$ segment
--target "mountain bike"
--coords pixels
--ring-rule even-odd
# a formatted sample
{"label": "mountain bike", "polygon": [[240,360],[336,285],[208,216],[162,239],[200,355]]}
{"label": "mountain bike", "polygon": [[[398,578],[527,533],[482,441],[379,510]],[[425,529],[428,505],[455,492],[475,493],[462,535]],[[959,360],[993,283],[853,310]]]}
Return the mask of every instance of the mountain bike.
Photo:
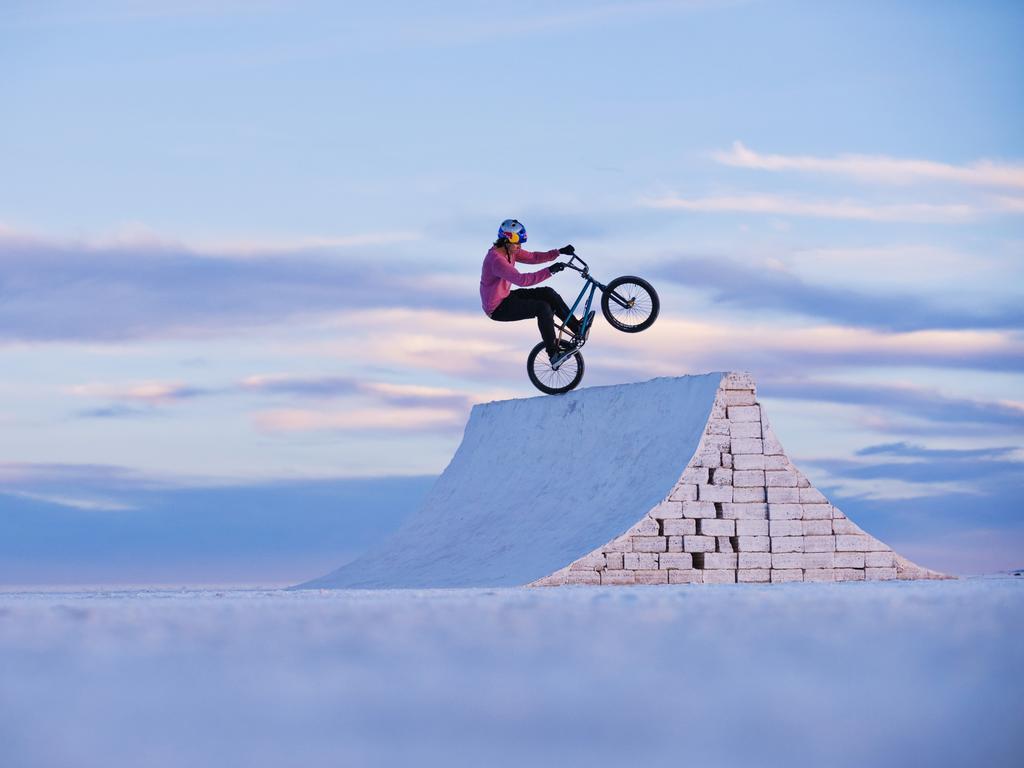
{"label": "mountain bike", "polygon": [[570,311],[572,316],[586,295],[580,330],[570,338],[562,338],[568,331],[564,323],[557,328],[558,353],[549,359],[543,341],[534,347],[528,356],[527,367],[530,380],[540,390],[548,394],[562,394],[574,389],[583,378],[585,367],[581,349],[589,337],[594,315],[591,309],[596,291],[601,290],[601,310],[606,320],[617,330],[628,333],[637,333],[650,327],[656,320],[660,307],[659,296],[649,282],[635,276],[620,276],[604,285],[590,275],[588,264],[577,255],[573,255],[566,267],[579,272],[584,284]]}

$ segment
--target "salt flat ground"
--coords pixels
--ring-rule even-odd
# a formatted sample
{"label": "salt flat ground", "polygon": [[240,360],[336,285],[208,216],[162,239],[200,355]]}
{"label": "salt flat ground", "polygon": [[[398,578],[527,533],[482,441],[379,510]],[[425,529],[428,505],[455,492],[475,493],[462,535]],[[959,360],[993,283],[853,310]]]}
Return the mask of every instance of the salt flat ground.
{"label": "salt flat ground", "polygon": [[272,766],[795,765],[836,766],[894,765],[1018,766],[1024,764],[1024,709],[1019,689],[1024,677],[1024,579],[1005,578],[933,583],[403,591],[305,591],[22,593],[0,595],[0,763],[4,766]]}

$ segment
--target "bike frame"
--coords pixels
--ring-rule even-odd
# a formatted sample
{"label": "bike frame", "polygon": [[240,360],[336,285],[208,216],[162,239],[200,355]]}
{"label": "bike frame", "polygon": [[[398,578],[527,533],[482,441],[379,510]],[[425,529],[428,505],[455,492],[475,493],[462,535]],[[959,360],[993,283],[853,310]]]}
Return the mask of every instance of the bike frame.
{"label": "bike frame", "polygon": [[[565,266],[579,272],[585,283],[570,310],[570,315],[574,314],[585,294],[589,291],[584,310],[579,334],[580,338],[586,338],[587,323],[593,302],[593,298],[598,288],[604,293],[608,287],[589,275],[589,265],[578,256],[574,254]],[[628,308],[629,304],[623,300],[613,292],[609,298],[624,308]],[[559,331],[558,341],[561,341],[561,335],[565,328],[564,322]]]}

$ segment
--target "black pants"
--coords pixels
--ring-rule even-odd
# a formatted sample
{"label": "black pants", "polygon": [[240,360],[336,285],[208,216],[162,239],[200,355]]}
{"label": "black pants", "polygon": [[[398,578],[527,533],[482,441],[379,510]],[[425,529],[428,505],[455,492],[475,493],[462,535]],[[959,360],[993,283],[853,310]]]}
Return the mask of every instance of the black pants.
{"label": "black pants", "polygon": [[574,332],[579,328],[579,321],[570,315],[570,310],[558,293],[550,287],[538,287],[540,288],[515,289],[501,302],[491,315],[492,320],[507,322],[516,321],[536,317],[540,332],[548,352],[554,352],[556,339],[553,317],[556,315],[564,321],[568,321],[568,328]]}

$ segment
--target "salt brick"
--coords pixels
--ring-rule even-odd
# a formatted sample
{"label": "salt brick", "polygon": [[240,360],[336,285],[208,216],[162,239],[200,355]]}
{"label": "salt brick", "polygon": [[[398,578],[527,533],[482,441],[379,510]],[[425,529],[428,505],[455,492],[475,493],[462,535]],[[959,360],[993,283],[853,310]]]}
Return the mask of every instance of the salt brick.
{"label": "salt brick", "polygon": [[760,423],[755,421],[730,421],[730,436],[733,438],[761,438],[761,432]]}
{"label": "salt brick", "polygon": [[714,552],[716,544],[714,537],[700,536],[683,536],[684,551],[693,553]]}
{"label": "salt brick", "polygon": [[830,569],[834,567],[834,553],[830,552],[816,552],[808,553],[805,551],[801,558],[802,567],[805,569],[813,569],[826,568]]}
{"label": "salt brick", "polygon": [[658,584],[668,584],[668,571],[658,570],[639,570],[633,572],[635,577],[635,583],[651,585]]}
{"label": "salt brick", "polygon": [[810,488],[811,484],[809,480],[805,477],[798,475],[798,479],[797,486],[802,489]]}
{"label": "salt brick", "polygon": [[738,556],[738,569],[758,569],[762,568],[769,569],[772,565],[772,555],[767,552],[745,552],[741,551]]}
{"label": "salt brick", "polygon": [[772,487],[767,489],[767,499],[769,503],[799,503],[799,489],[794,487]]}
{"label": "salt brick", "polygon": [[729,468],[733,468],[733,458],[731,454],[727,453],[720,453],[720,458],[722,467]]}
{"label": "salt brick", "polygon": [[814,488],[801,488],[799,491],[799,501],[802,503],[828,503],[828,500],[821,492]]}
{"label": "salt brick", "polygon": [[721,453],[716,450],[712,449],[703,452],[696,456],[693,461],[695,466],[712,469],[720,468],[721,464]]}
{"label": "salt brick", "polygon": [[791,465],[788,459],[785,455],[766,455],[764,458],[764,468],[767,470],[780,470],[789,469]]}
{"label": "salt brick", "polygon": [[768,536],[737,536],[737,542],[740,553],[747,552],[769,552],[770,546],[770,540]]}
{"label": "salt brick", "polygon": [[763,425],[764,443],[764,451],[765,455],[784,455],[784,451],[781,443],[775,435],[771,428]]}
{"label": "salt brick", "polygon": [[803,512],[801,505],[784,503],[781,504],[768,502],[768,518],[771,520],[801,520]]}
{"label": "salt brick", "polygon": [[624,566],[624,557],[623,553],[608,553],[606,556],[607,570],[622,570]]}
{"label": "salt brick", "polygon": [[771,553],[771,560],[772,568],[777,569],[801,569],[803,566],[803,560],[802,553]]}
{"label": "salt brick", "polygon": [[790,536],[803,536],[803,528],[802,521],[798,520],[789,520],[783,519],[781,520],[771,520],[769,525],[770,535],[777,537]]}
{"label": "salt brick", "polygon": [[774,553],[795,553],[803,551],[803,536],[792,536],[790,537],[771,537],[771,551]]}
{"label": "salt brick", "polygon": [[834,564],[836,568],[851,569],[863,569],[865,566],[865,557],[864,553],[856,552],[836,552],[834,555]]}
{"label": "salt brick", "polygon": [[599,551],[590,553],[575,561],[570,566],[570,570],[596,570],[605,567],[606,563],[606,558],[604,552]]}
{"label": "salt brick", "polygon": [[895,567],[895,554],[892,552],[870,552],[865,554],[865,566],[869,568],[890,568]]}
{"label": "salt brick", "polygon": [[721,418],[723,419],[709,419],[706,430],[706,434],[719,435],[730,435],[730,424],[727,419]]}
{"label": "salt brick", "polygon": [[722,510],[723,517],[729,519],[766,519],[768,510],[768,505],[764,503],[722,503]]}
{"label": "salt brick", "polygon": [[742,583],[764,583],[770,581],[770,569],[739,569],[737,572],[737,582]]}
{"label": "salt brick", "polygon": [[735,536],[735,521],[730,519],[701,519],[699,525],[699,531],[701,535],[710,536]]}
{"label": "salt brick", "polygon": [[681,502],[675,501],[666,501],[653,508],[648,514],[649,517],[657,519],[670,519],[682,517],[682,509]]}
{"label": "salt brick", "polygon": [[743,454],[745,455],[733,456],[733,468],[736,470],[765,470],[765,456],[757,454]]}
{"label": "salt brick", "polygon": [[796,487],[798,478],[795,472],[791,470],[778,470],[774,471],[766,471],[766,485],[769,487]]}
{"label": "salt brick", "polygon": [[736,487],[734,483],[733,496],[733,501],[739,503],[746,503],[755,502],[764,503],[766,500],[765,488],[761,487]]}
{"label": "salt brick", "polygon": [[627,534],[633,536],[656,536],[660,534],[660,527],[658,521],[651,517],[645,516],[628,530]]}
{"label": "salt brick", "polygon": [[804,582],[830,582],[834,581],[834,576],[832,568],[824,568],[820,569],[804,569]]}
{"label": "salt brick", "polygon": [[832,535],[832,520],[804,520],[802,523],[802,531],[804,536],[815,536]]}
{"label": "salt brick", "polygon": [[869,535],[836,535],[836,547],[837,551],[853,551],[858,552],[885,551],[889,548]]}
{"label": "salt brick", "polygon": [[603,549],[606,553],[613,552],[628,552],[632,551],[632,542],[630,536],[622,536],[605,545]]}
{"label": "salt brick", "polygon": [[865,578],[865,573],[863,569],[845,568],[841,568],[837,567],[834,571],[834,577],[836,582],[855,581],[863,581]]}
{"label": "salt brick", "polygon": [[713,518],[717,516],[714,503],[709,501],[682,502],[682,511],[684,518]]}
{"label": "salt brick", "polygon": [[693,484],[683,484],[675,487],[670,495],[669,499],[673,501],[697,501],[697,486]]}
{"label": "salt brick", "polygon": [[865,580],[895,580],[897,575],[896,570],[893,566],[892,568],[865,568]]}
{"label": "salt brick", "polygon": [[667,550],[667,542],[665,538],[660,536],[632,536],[632,552],[663,552]]}
{"label": "salt brick", "polygon": [[735,551],[730,537],[718,536],[716,537],[717,547],[717,552],[722,553],[732,553]]}
{"label": "salt brick", "polygon": [[687,484],[707,484],[709,473],[707,468],[688,466],[684,471],[681,477],[681,482]]}
{"label": "salt brick", "polygon": [[763,488],[765,484],[765,473],[760,470],[736,470],[733,475],[733,484],[738,487],[746,487]]}
{"label": "salt brick", "polygon": [[703,570],[703,584],[720,584],[735,583],[736,579],[736,571],[731,569],[717,569],[713,570]]}
{"label": "salt brick", "polygon": [[833,519],[846,519],[845,514],[840,510],[833,505]]}
{"label": "salt brick", "polygon": [[769,532],[769,520],[758,520],[736,519],[736,530],[738,536],[767,536]]}
{"label": "salt brick", "polygon": [[833,519],[832,522],[833,531],[835,534],[856,535],[866,535],[865,532],[854,523],[848,519]]}
{"label": "salt brick", "polygon": [[691,570],[669,570],[669,584],[698,584],[703,583],[703,571]]}
{"label": "salt brick", "polygon": [[565,584],[580,584],[597,585],[601,584],[601,574],[593,570],[587,571],[571,571],[566,575]]}
{"label": "salt brick", "polygon": [[737,555],[733,553],[708,552],[703,554],[703,567],[706,570],[723,569],[735,569],[737,566]]}
{"label": "salt brick", "polygon": [[727,416],[730,422],[755,422],[759,423],[761,420],[761,411],[759,406],[754,405],[748,406],[727,406]]}
{"label": "salt brick", "polygon": [[802,504],[803,512],[803,518],[807,519],[832,520],[832,512],[831,505],[827,504]]}
{"label": "salt brick", "polygon": [[689,553],[677,553],[675,554],[663,554],[659,556],[659,567],[662,569],[693,569],[693,564],[692,555]]}
{"label": "salt brick", "polygon": [[705,435],[702,441],[702,449],[707,450],[717,450],[721,452],[729,452],[732,440],[728,435]]}
{"label": "salt brick", "polygon": [[723,400],[717,397],[713,403],[712,410],[709,418],[718,420],[719,419],[724,420],[726,417],[726,407]]}
{"label": "salt brick", "polygon": [[730,444],[730,452],[735,456],[741,454],[761,454],[763,450],[762,440],[755,438],[732,438]]}
{"label": "salt brick", "polygon": [[672,553],[679,553],[683,552],[682,539],[682,535],[678,535],[674,536],[667,536],[667,552]]}
{"label": "salt brick", "polygon": [[663,531],[666,536],[673,537],[688,535],[692,535],[696,533],[696,520],[692,519],[673,519],[671,520],[666,520],[663,525]]}
{"label": "salt brick", "polygon": [[817,536],[807,536],[803,536],[805,552],[828,552],[830,553],[835,551],[835,537],[831,535]]}
{"label": "salt brick", "polygon": [[601,584],[606,585],[618,585],[635,584],[635,579],[634,577],[635,571],[614,571],[606,570],[600,572]]}
{"label": "salt brick", "polygon": [[732,486],[725,486],[698,485],[698,498],[701,501],[714,502],[732,502]]}
{"label": "salt brick", "polygon": [[803,580],[803,571],[800,569],[777,569],[773,568],[771,572],[771,579],[772,583],[799,582]]}
{"label": "salt brick", "polygon": [[711,484],[718,486],[733,485],[733,471],[729,469],[719,468],[712,470],[710,480]]}
{"label": "salt brick", "polygon": [[625,553],[623,557],[624,569],[629,570],[652,569],[658,568],[658,555],[654,553],[644,552],[639,553]]}
{"label": "salt brick", "polygon": [[722,390],[749,390],[756,391],[756,386],[753,377],[748,372],[729,372],[723,379],[720,385]]}
{"label": "salt brick", "polygon": [[537,580],[527,586],[540,587],[562,586],[565,582],[565,576],[567,572],[560,571]]}
{"label": "salt brick", "polygon": [[756,405],[756,398],[753,390],[727,390],[722,393],[722,400],[726,406]]}

